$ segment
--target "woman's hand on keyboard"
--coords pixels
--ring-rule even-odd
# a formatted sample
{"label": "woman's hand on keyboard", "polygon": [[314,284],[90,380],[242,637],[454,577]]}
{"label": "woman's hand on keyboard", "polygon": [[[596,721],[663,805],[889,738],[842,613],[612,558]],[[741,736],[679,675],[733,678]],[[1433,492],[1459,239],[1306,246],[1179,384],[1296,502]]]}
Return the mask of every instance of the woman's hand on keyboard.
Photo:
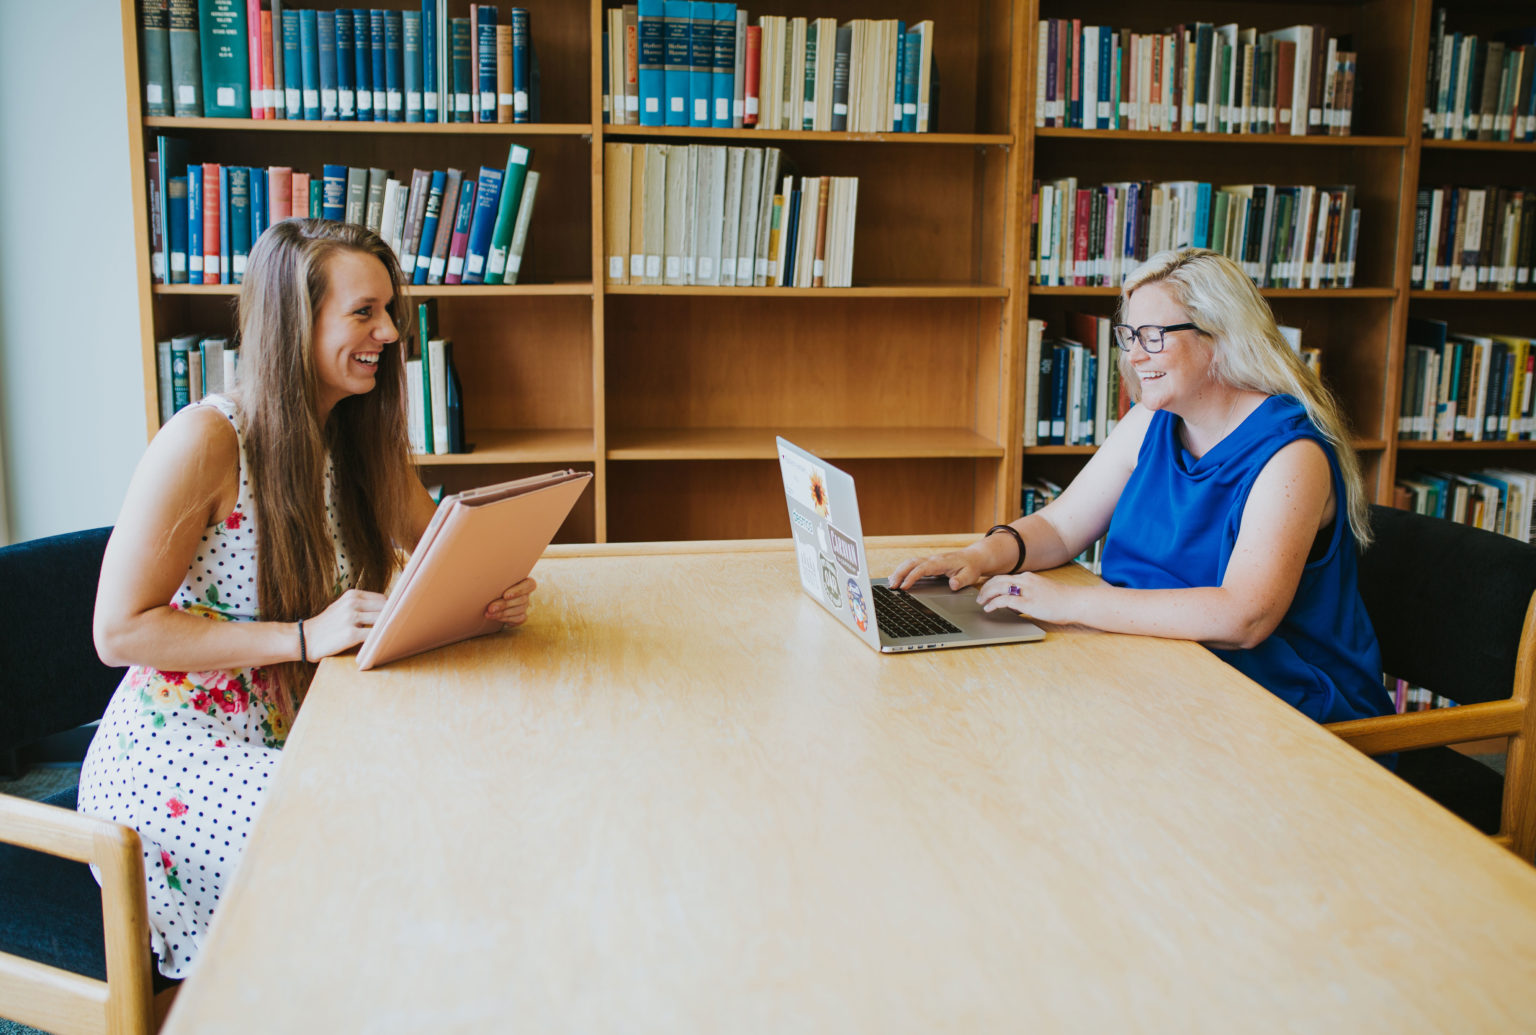
{"label": "woman's hand on keyboard", "polygon": [[961,550],[932,555],[925,558],[915,558],[904,561],[893,570],[888,580],[891,588],[908,589],[921,578],[940,576],[948,578],[950,589],[955,591],[979,582],[987,575],[981,561],[971,546]]}

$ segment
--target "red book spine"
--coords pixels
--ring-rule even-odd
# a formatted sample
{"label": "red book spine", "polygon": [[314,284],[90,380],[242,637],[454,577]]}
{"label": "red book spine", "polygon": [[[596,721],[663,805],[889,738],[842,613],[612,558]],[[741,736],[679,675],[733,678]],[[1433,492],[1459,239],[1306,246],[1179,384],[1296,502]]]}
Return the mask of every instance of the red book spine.
{"label": "red book spine", "polygon": [[1073,272],[1072,285],[1077,286],[1087,286],[1088,282],[1086,271],[1089,254],[1091,214],[1092,208],[1092,189],[1081,188],[1077,191]]}
{"label": "red book spine", "polygon": [[296,171],[291,175],[292,197],[292,216],[300,218],[309,218],[310,184],[310,174]]}
{"label": "red book spine", "polygon": [[268,201],[270,222],[275,223],[292,217],[292,167],[271,167],[267,170],[268,182]]}
{"label": "red book spine", "polygon": [[261,73],[263,61],[260,27],[260,0],[246,0],[250,111],[253,119],[264,119],[268,117],[264,108],[266,95]]}
{"label": "red book spine", "polygon": [[[469,225],[472,220],[465,220],[465,230],[459,230],[456,226],[450,240],[447,269],[444,279],[445,284],[461,284],[469,234]],[[478,188],[466,200],[470,211],[474,211]]]}
{"label": "red book spine", "polygon": [[204,260],[203,265],[203,284],[222,284],[221,267],[221,246],[219,217],[220,199],[220,164],[204,163],[202,167],[203,182],[202,189],[202,233]]}
{"label": "red book spine", "polygon": [[759,87],[761,52],[761,27],[748,25],[746,29],[746,38],[744,50],[744,107],[743,126],[757,126],[759,118]]}
{"label": "red book spine", "polygon": [[274,51],[272,47],[272,11],[262,9],[260,17],[260,31],[262,55],[262,85],[265,98],[263,104],[267,119],[277,119],[282,108],[277,102],[277,86],[275,80]]}

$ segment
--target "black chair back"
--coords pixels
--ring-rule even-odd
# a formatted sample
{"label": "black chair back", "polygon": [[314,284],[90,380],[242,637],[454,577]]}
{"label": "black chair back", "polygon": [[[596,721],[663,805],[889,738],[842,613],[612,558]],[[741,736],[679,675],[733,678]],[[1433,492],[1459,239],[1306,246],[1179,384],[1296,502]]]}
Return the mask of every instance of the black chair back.
{"label": "black chair back", "polygon": [[0,548],[0,710],[0,761],[18,748],[100,718],[126,669],[106,667],[97,656],[92,635],[92,618],[103,555],[112,528],[106,527],[39,539]]}
{"label": "black chair back", "polygon": [[1361,556],[1359,588],[1378,637],[1385,672],[1465,705],[1509,698],[1514,682],[1515,664],[1527,607],[1536,588],[1536,546],[1472,527],[1387,507],[1370,507],[1374,542]]}

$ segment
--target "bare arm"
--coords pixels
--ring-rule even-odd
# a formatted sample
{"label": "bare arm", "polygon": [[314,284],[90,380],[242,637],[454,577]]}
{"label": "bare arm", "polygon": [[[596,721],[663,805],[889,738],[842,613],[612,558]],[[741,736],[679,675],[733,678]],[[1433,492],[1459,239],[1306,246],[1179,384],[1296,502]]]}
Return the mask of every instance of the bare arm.
{"label": "bare arm", "polygon": [[[1079,623],[1104,630],[1194,640],[1222,649],[1253,648],[1273,633],[1292,603],[1316,532],[1335,516],[1337,501],[1333,499],[1331,469],[1322,448],[1309,439],[1282,447],[1260,472],[1243,511],[1241,529],[1220,587],[1144,591],[1108,586],[1062,586],[1036,576],[992,579],[978,596],[988,610],[1006,606],[1047,621]],[[1010,594],[1009,585],[1018,585],[1019,595]]]}
{"label": "bare arm", "polygon": [[[1131,410],[1061,495],[1041,510],[1011,522],[1025,542],[1024,571],[1038,571],[1064,565],[1104,534],[1137,459],[1151,416],[1139,406]],[[948,576],[952,590],[977,583],[986,577],[1011,571],[1017,562],[1018,548],[1012,536],[1000,533],[984,537],[961,550],[903,562],[890,575],[890,585],[905,589],[924,576]]]}

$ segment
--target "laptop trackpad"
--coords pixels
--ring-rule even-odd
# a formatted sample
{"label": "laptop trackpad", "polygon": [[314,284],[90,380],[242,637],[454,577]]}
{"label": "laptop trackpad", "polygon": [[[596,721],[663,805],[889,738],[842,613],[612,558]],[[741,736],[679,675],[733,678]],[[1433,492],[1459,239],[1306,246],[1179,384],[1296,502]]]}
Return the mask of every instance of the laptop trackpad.
{"label": "laptop trackpad", "polygon": [[1023,616],[1008,607],[991,612],[985,612],[977,602],[979,587],[973,586],[951,591],[945,578],[924,578],[909,589],[909,594],[963,628],[994,626],[1015,631]]}

